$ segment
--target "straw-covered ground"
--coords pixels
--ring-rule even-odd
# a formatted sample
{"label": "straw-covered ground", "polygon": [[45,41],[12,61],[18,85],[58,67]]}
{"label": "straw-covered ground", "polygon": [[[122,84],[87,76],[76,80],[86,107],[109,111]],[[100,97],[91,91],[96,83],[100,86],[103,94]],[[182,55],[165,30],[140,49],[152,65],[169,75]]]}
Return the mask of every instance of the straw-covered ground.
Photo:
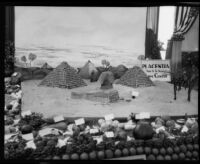
{"label": "straw-covered ground", "polygon": [[[30,80],[22,82],[22,89],[23,93],[22,102],[22,110],[30,110],[33,112],[38,112],[43,113],[45,117],[59,115],[63,115],[66,117],[102,117],[107,114],[113,113],[117,117],[127,117],[131,112],[135,113],[140,112],[149,112],[153,116],[168,114],[166,115],[184,115],[185,113],[193,115],[194,114],[198,114],[198,92],[192,89],[191,96],[191,102],[187,102],[187,90],[183,89],[177,93],[177,101],[173,100],[173,85],[166,82],[154,82],[155,86],[135,89],[132,88],[114,84],[114,89],[118,90],[119,96],[125,98],[125,100],[120,100],[115,103],[104,104],[100,102],[95,102],[87,100],[81,99],[71,99],[71,91],[87,91],[98,90],[100,86],[98,82],[93,83],[87,82],[88,86],[72,89],[64,89],[41,86],[39,87],[37,86],[41,80]],[[139,96],[135,99],[133,99],[129,102],[125,101],[127,99],[131,99],[130,91],[135,90],[139,92]]]}

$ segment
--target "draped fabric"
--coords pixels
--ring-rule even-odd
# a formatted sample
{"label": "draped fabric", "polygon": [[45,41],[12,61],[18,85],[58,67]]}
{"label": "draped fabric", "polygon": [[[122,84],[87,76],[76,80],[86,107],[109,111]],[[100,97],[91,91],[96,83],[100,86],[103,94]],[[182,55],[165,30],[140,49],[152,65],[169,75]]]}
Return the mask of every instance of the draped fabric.
{"label": "draped fabric", "polygon": [[5,76],[10,76],[14,71],[14,60],[15,46],[14,41],[15,37],[14,32],[15,32],[14,19],[15,18],[14,11],[14,6],[6,6],[5,9],[5,57],[4,62],[5,72]]}
{"label": "draped fabric", "polygon": [[166,59],[171,59],[171,70],[174,74],[175,73],[180,69],[181,69],[182,58],[181,54],[182,56],[181,48],[182,50],[182,42],[184,39],[184,35],[190,30],[194,23],[197,17],[199,12],[199,8],[197,7],[192,7],[186,6],[188,7],[182,6],[177,6],[176,9],[175,20],[174,31],[173,35],[171,39],[168,43],[168,46],[166,54]]}
{"label": "draped fabric", "polygon": [[147,7],[146,25],[146,29],[145,46],[145,58],[154,59],[161,59],[161,56],[160,51],[158,45],[157,36],[158,38],[158,30],[159,12],[159,7]]}

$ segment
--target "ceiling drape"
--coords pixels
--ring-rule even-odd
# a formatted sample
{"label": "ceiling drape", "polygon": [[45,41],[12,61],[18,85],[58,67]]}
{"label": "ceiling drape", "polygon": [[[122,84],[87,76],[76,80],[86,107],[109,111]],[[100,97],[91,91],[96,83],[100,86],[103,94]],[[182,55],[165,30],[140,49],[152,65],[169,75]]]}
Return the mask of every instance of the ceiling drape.
{"label": "ceiling drape", "polygon": [[158,47],[158,43],[157,41],[158,35],[158,31],[159,13],[159,7],[147,7],[146,25],[146,29],[145,44],[145,58],[154,59],[161,59],[161,56],[160,51]]}

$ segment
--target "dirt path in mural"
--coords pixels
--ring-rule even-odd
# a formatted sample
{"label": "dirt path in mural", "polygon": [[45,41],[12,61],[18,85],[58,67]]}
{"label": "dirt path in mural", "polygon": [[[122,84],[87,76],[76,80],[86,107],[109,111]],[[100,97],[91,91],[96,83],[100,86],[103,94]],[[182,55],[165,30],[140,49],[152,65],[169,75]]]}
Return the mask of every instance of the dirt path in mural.
{"label": "dirt path in mural", "polygon": [[136,99],[132,99],[130,103],[120,99],[117,103],[103,104],[103,103],[86,100],[71,99],[71,91],[84,91],[98,90],[99,86],[98,82],[92,83],[85,81],[90,85],[83,87],[72,89],[65,89],[45,87],[38,87],[37,84],[39,84],[40,80],[30,80],[22,83],[23,98],[22,99],[22,110],[30,110],[34,112],[41,112],[46,116],[63,115],[67,117],[102,117],[107,114],[112,113],[117,117],[126,117],[132,112],[150,112],[151,115],[162,115],[166,114],[173,115],[184,115],[185,113],[192,114],[198,114],[198,91],[192,91],[191,96],[191,102],[187,102],[187,90],[183,89],[178,92],[176,101],[173,100],[173,87],[171,84],[164,82],[155,82],[155,86],[135,89],[127,87],[120,85],[114,85],[114,89],[118,90],[120,97],[131,98],[130,92],[133,90],[139,91],[139,95]]}

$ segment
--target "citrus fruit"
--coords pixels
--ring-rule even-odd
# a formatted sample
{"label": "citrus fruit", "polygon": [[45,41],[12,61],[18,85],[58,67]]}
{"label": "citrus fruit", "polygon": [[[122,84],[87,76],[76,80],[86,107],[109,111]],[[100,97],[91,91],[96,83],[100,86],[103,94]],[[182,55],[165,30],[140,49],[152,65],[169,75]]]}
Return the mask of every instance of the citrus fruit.
{"label": "citrus fruit", "polygon": [[69,160],[70,158],[71,157],[67,154],[64,154],[62,157],[63,160]]}
{"label": "citrus fruit", "polygon": [[105,151],[106,158],[111,159],[109,158],[113,158],[113,154],[112,150],[108,149]]}
{"label": "citrus fruit", "polygon": [[193,145],[191,144],[187,144],[187,150],[192,151],[193,149]]}
{"label": "citrus fruit", "polygon": [[189,151],[187,151],[185,155],[187,158],[191,158],[192,157],[192,153]]}
{"label": "citrus fruit", "polygon": [[144,152],[143,147],[137,147],[136,149],[136,153],[140,155],[140,154],[144,154],[142,153]]}
{"label": "citrus fruit", "polygon": [[59,160],[62,159],[58,156],[55,156],[51,159],[55,160]]}
{"label": "citrus fruit", "polygon": [[173,154],[173,149],[170,147],[167,148],[167,152],[169,155]]}
{"label": "citrus fruit", "polygon": [[155,160],[156,159],[154,155],[152,154],[150,154],[147,158],[147,160]]}
{"label": "citrus fruit", "polygon": [[102,160],[103,159],[105,158],[105,154],[104,151],[99,151],[97,154],[98,159]]}
{"label": "citrus fruit", "polygon": [[93,151],[89,153],[89,159],[94,160],[97,158],[96,152],[94,151]]}
{"label": "citrus fruit", "polygon": [[195,151],[196,149],[198,152],[199,148],[199,145],[198,144],[194,144],[193,146]]}
{"label": "citrus fruit", "polygon": [[179,155],[179,159],[182,160],[186,159],[185,158],[185,154],[181,152]]}
{"label": "citrus fruit", "polygon": [[187,151],[187,147],[185,145],[181,145],[180,147],[180,151],[184,153],[188,152]]}
{"label": "citrus fruit", "polygon": [[123,156],[128,156],[129,154],[129,150],[126,148],[125,147],[122,151]]}
{"label": "citrus fruit", "polygon": [[115,157],[121,157],[122,153],[120,149],[116,149],[114,153]]}
{"label": "citrus fruit", "polygon": [[177,146],[174,147],[174,152],[178,154],[180,153],[180,148]]}
{"label": "citrus fruit", "polygon": [[196,158],[197,158],[199,154],[198,153],[197,151],[193,151],[192,154],[193,157]]}
{"label": "citrus fruit", "polygon": [[158,155],[156,158],[156,160],[164,160],[164,157],[162,155]]}
{"label": "citrus fruit", "polygon": [[172,156],[172,160],[178,160],[178,158],[179,158],[177,154],[173,154]]}
{"label": "citrus fruit", "polygon": [[89,157],[87,153],[83,152],[80,156],[80,159],[83,160],[88,160]]}
{"label": "citrus fruit", "polygon": [[130,155],[136,155],[136,149],[132,147],[129,149]]}
{"label": "citrus fruit", "polygon": [[79,160],[79,155],[77,153],[73,153],[71,156],[71,159],[74,160]]}
{"label": "citrus fruit", "polygon": [[151,153],[151,148],[149,147],[145,147],[144,150],[145,154],[148,155]]}
{"label": "citrus fruit", "polygon": [[171,160],[171,156],[167,155],[165,155],[165,160]]}
{"label": "citrus fruit", "polygon": [[166,151],[165,148],[161,148],[160,151],[161,156],[162,155],[166,155]]}
{"label": "citrus fruit", "polygon": [[158,149],[157,148],[153,148],[152,151],[152,152],[154,155],[158,155],[159,153]]}

